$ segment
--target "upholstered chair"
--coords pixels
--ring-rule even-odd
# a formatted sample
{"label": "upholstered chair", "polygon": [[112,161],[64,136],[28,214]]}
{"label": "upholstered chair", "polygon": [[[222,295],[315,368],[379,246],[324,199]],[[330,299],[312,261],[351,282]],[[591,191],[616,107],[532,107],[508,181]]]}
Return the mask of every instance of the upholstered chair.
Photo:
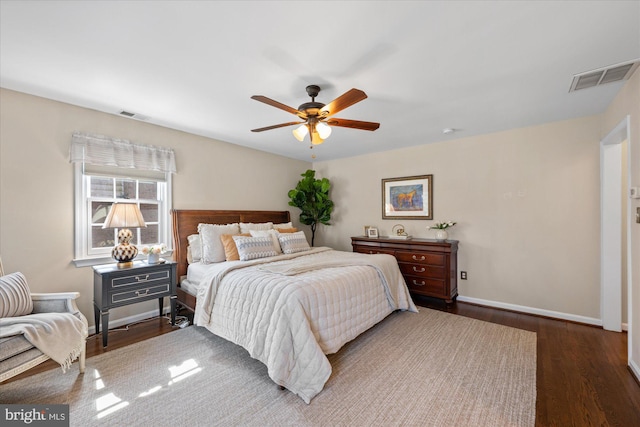
{"label": "upholstered chair", "polygon": [[75,301],[79,296],[79,292],[49,293],[31,293],[25,276],[21,273],[4,274],[0,260],[0,382],[7,380],[51,358],[61,364],[63,371],[70,367],[71,363],[78,357],[80,374],[85,371],[86,342],[88,327],[87,320],[78,309]]}

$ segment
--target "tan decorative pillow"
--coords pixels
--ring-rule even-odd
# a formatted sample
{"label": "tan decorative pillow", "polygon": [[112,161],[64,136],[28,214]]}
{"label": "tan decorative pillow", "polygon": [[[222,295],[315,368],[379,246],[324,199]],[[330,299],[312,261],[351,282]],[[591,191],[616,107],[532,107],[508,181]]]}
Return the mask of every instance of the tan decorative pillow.
{"label": "tan decorative pillow", "polygon": [[294,227],[290,228],[280,228],[276,230],[280,233],[294,233],[298,231],[298,229]]}
{"label": "tan decorative pillow", "polygon": [[[225,251],[226,261],[240,260],[238,250],[232,234],[224,234],[220,236],[220,238]],[[236,236],[243,236],[248,237],[252,235],[245,233],[243,234],[236,234]]]}
{"label": "tan decorative pillow", "polygon": [[30,291],[25,277],[21,272],[17,272],[0,277],[0,318],[15,317],[31,314],[33,310],[33,304]]}

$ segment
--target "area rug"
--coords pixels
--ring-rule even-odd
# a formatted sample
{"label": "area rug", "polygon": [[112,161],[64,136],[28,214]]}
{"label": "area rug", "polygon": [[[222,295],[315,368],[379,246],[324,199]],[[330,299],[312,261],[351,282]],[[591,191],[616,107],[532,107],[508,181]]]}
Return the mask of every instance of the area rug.
{"label": "area rug", "polygon": [[76,363],[66,375],[56,369],[0,386],[0,403],[69,404],[71,426],[226,425],[251,426],[381,426],[400,425],[441,426],[533,426],[535,422],[536,376],[536,333],[530,332],[424,308],[418,313],[396,312],[329,357],[333,372],[323,391],[307,405],[298,396],[279,388],[269,379],[265,365],[251,358],[244,349],[213,335],[203,328],[192,326],[88,359],[86,373],[79,376]]}

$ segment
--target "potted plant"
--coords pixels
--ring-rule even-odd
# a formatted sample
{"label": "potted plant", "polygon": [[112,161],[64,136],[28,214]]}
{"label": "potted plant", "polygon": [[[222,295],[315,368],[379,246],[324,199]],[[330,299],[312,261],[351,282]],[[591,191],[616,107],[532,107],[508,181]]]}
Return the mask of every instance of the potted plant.
{"label": "potted plant", "polygon": [[428,226],[427,229],[435,229],[436,231],[435,236],[436,240],[444,241],[448,238],[448,234],[447,229],[456,225],[456,222],[448,221],[444,221],[442,222],[438,222],[431,226]]}
{"label": "potted plant", "polygon": [[315,234],[318,223],[326,225],[330,225],[330,218],[334,205],[329,197],[329,193],[331,186],[330,182],[327,178],[315,179],[315,170],[308,170],[300,176],[304,177],[298,182],[296,187],[288,192],[290,200],[288,205],[300,208],[301,212],[299,218],[301,223],[310,226],[312,234],[311,243],[312,247],[314,244]]}

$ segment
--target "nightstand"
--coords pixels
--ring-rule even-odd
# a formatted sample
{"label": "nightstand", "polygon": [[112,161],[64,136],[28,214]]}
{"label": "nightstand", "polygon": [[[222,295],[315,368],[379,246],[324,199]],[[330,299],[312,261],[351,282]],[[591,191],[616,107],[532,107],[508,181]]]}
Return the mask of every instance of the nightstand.
{"label": "nightstand", "polygon": [[100,321],[102,321],[103,330],[102,334],[103,346],[107,347],[109,312],[111,308],[124,306],[157,298],[159,302],[160,317],[163,313],[163,303],[164,297],[170,297],[171,315],[171,324],[175,325],[177,289],[176,263],[172,261],[166,261],[160,264],[148,264],[144,261],[135,261],[133,266],[129,268],[119,269],[116,264],[94,266],[94,308],[96,335],[100,333]]}

